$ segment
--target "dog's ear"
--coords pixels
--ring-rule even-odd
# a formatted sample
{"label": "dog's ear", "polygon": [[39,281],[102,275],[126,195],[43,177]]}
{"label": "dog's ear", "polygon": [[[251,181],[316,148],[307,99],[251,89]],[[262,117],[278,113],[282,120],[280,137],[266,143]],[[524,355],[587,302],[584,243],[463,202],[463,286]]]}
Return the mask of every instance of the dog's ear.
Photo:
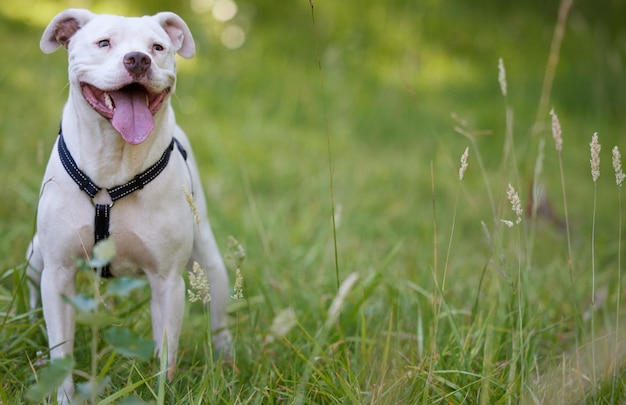
{"label": "dog's ear", "polygon": [[190,58],[194,56],[195,52],[195,44],[190,31],[186,23],[177,14],[170,12],[162,12],[155,15],[154,17],[166,32],[175,48],[176,52],[184,58]]}
{"label": "dog's ear", "polygon": [[53,18],[43,33],[40,43],[41,50],[45,53],[53,53],[58,47],[62,45],[66,48],[68,47],[71,37],[88,22],[97,15],[88,10],[82,9],[69,9],[60,13]]}

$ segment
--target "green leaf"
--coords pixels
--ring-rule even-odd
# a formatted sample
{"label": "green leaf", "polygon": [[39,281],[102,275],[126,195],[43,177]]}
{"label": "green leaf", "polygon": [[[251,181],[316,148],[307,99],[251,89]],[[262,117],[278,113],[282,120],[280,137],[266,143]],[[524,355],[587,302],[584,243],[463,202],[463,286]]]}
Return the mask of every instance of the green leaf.
{"label": "green leaf", "polygon": [[80,313],[92,313],[96,309],[97,305],[96,301],[93,298],[80,294],[73,297],[68,297],[64,295],[63,298],[66,302],[70,304]]}
{"label": "green leaf", "polygon": [[[89,382],[80,383],[76,385],[76,389],[79,395],[83,398],[92,398],[92,393],[93,385],[91,381],[87,381]],[[95,392],[96,397],[102,395],[107,387],[111,384],[111,379],[109,376],[105,376],[102,380],[96,383]]]}
{"label": "green leaf", "polygon": [[52,360],[47,366],[40,371],[37,383],[30,387],[27,394],[28,398],[37,401],[41,400],[44,397],[56,391],[58,387],[60,387],[66,377],[70,375],[74,367],[75,362],[73,356],[67,356],[65,357]]}
{"label": "green leaf", "polygon": [[79,324],[98,327],[108,326],[112,324],[121,322],[120,318],[105,312],[96,312],[98,313],[90,312],[77,312],[75,320]]}
{"label": "green leaf", "polygon": [[63,296],[63,299],[77,310],[75,319],[78,324],[100,327],[109,325],[120,322],[119,318],[106,312],[101,311],[96,313],[97,303],[95,299],[82,295],[78,295],[74,297]]}
{"label": "green leaf", "polygon": [[110,261],[109,260],[105,260],[95,257],[88,261],[88,267],[92,269],[98,269],[103,268],[108,265]]}
{"label": "green leaf", "polygon": [[115,255],[116,251],[115,244],[112,238],[108,238],[98,242],[94,247],[93,252],[93,256],[89,263],[91,267],[97,268],[101,268],[109,264]]}
{"label": "green leaf", "polygon": [[106,295],[111,295],[123,297],[129,297],[130,293],[135,289],[144,288],[147,284],[147,280],[143,278],[138,278],[120,277],[112,280],[108,283]]}
{"label": "green leaf", "polygon": [[104,339],[117,353],[130,357],[137,357],[143,359],[149,359],[154,352],[154,342],[150,339],[146,339],[137,335],[128,329],[113,327],[106,330],[103,335]]}

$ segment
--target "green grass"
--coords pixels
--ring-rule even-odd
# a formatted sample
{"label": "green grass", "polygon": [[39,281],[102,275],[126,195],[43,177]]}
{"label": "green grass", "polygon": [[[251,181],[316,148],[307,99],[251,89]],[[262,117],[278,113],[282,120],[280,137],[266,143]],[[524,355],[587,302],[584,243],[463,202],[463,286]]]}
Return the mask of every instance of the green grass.
{"label": "green grass", "polygon": [[[626,148],[620,137],[626,124],[626,85],[620,63],[625,60],[624,30],[616,19],[625,8],[615,2],[603,14],[588,4],[574,3],[565,32],[551,100],[563,128],[563,153],[555,153],[547,111],[536,136],[532,133],[558,5],[490,1],[481,9],[462,2],[398,2],[315,2],[315,31],[308,0],[274,8],[269,1],[241,2],[237,22],[247,30],[245,46],[229,51],[218,42],[223,25],[185,7],[161,1],[139,6],[93,2],[96,11],[142,14],[170,8],[184,16],[195,34],[199,54],[191,61],[180,60],[178,90],[172,101],[179,121],[192,139],[203,176],[213,226],[224,255],[228,255],[228,237],[232,235],[245,247],[243,300],[232,300],[229,309],[235,348],[235,358],[225,363],[212,359],[206,313],[198,303],[187,303],[176,380],[163,384],[157,360],[130,359],[113,352],[103,339],[97,339],[98,373],[112,381],[100,398],[103,404],[136,397],[148,403],[359,403],[472,404],[563,403],[600,404],[621,403],[626,396],[623,379],[626,351],[615,347],[623,291],[620,284],[621,206],[610,163],[612,145]],[[0,289],[0,404],[30,403],[25,392],[40,377],[48,348],[40,312],[28,313],[24,277],[24,251],[33,232],[39,185],[67,92],[66,54],[41,55],[37,44],[44,25],[62,6],[42,0],[22,7],[0,5],[0,32],[7,57],[0,68]],[[512,183],[526,211],[541,138],[545,143],[539,179],[560,222],[567,202],[572,261],[570,266],[566,229],[545,217],[528,217],[510,230],[499,219],[515,219],[505,192]],[[149,291],[135,291],[130,299],[115,299],[109,307],[135,334],[150,338]],[[77,329],[76,369],[89,375],[92,365],[92,329],[85,325]],[[603,148],[600,179],[594,185],[589,170],[589,141],[596,130]],[[499,56],[506,65],[508,97],[502,98],[497,81]],[[458,181],[459,157],[469,145],[469,166],[462,181]],[[332,176],[336,230],[331,227],[330,172]],[[514,139],[513,155],[505,158],[505,137]],[[513,112],[512,127],[507,134],[506,108]],[[88,277],[81,276],[82,291],[89,291]],[[595,312],[590,312],[592,291],[596,291]],[[335,254],[338,260],[340,290],[337,285]],[[318,70],[317,40],[322,70]],[[289,328],[277,333],[280,322]]]}

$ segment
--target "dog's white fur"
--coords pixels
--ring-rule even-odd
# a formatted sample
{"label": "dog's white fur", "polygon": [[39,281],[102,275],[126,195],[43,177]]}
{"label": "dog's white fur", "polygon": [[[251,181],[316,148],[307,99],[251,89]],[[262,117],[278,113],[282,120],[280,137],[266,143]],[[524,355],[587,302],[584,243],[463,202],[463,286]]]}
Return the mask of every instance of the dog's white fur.
{"label": "dog's white fur", "polygon": [[[172,151],[169,163],[162,173],[142,189],[117,201],[111,209],[110,232],[116,246],[116,255],[111,264],[111,271],[115,276],[146,274],[152,291],[151,305],[153,336],[158,352],[166,338],[170,378],[174,369],[184,309],[185,289],[182,271],[195,260],[206,270],[211,289],[212,300],[210,304],[214,343],[218,350],[230,350],[230,335],[226,328],[226,309],[229,288],[227,275],[206,215],[206,204],[199,176],[187,137],[177,125],[167,94],[160,109],[153,115],[154,128],[145,140],[136,145],[125,141],[109,120],[90,105],[80,88],[85,83],[103,91],[114,91],[134,81],[155,94],[176,86],[175,53],[190,59],[195,53],[194,41],[185,22],[177,14],[166,12],[151,16],[132,18],[108,15],[97,15],[87,10],[69,9],[55,16],[44,32],[40,45],[43,52],[50,53],[62,45],[68,49],[69,98],[63,110],[62,129],[65,141],[79,168],[103,189],[125,183],[155,163],[175,136],[189,153],[187,164],[176,148]],[[62,297],[75,295],[76,257],[90,256],[94,241],[94,203],[111,203],[108,194],[102,190],[92,201],[75,183],[62,166],[55,144],[44,175],[37,215],[37,232],[28,250],[29,275],[34,284],[31,294],[31,306],[37,306],[39,284],[52,359],[73,354],[75,327],[74,310]],[[149,65],[145,72],[132,72],[125,67],[124,57],[134,51],[149,56]],[[69,376],[57,392],[58,400],[66,403],[74,394],[73,379]],[[201,219],[197,225],[183,187],[195,193],[195,203]]]}

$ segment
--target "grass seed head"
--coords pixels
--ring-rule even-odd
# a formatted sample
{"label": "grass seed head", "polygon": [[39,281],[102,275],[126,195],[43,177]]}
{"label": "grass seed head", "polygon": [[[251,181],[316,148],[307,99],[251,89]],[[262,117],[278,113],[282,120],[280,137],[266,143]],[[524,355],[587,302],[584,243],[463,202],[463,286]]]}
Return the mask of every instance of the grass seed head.
{"label": "grass seed head", "polygon": [[266,338],[266,343],[270,343],[276,339],[279,339],[287,335],[291,329],[297,325],[297,317],[295,312],[293,308],[289,307],[279,312],[274,318],[270,327],[270,334]]}
{"label": "grass seed head", "polygon": [[200,224],[200,217],[193,195],[188,191],[186,186],[184,184],[182,187],[185,195],[186,200],[192,211],[196,224]]}
{"label": "grass seed head", "polygon": [[468,157],[469,147],[466,147],[466,148],[461,158],[461,165],[459,169],[459,180],[463,180],[464,174],[467,169],[468,165],[467,161]]}
{"label": "grass seed head", "polygon": [[189,273],[189,280],[190,288],[188,289],[189,301],[191,302],[202,301],[202,303],[206,305],[211,301],[210,288],[206,273],[201,267],[198,262],[194,262],[192,270]]}
{"label": "grass seed head", "polygon": [[232,236],[228,236],[228,242],[227,246],[229,259],[232,259],[235,268],[240,268],[246,257],[246,253],[244,248],[242,244],[236,239]]}
{"label": "grass seed head", "polygon": [[236,270],[236,276],[234,286],[234,293],[231,297],[232,299],[237,300],[241,300],[244,298],[243,291],[243,277],[240,269],[238,267]]}
{"label": "grass seed head", "polygon": [[499,58],[498,65],[498,69],[499,73],[498,78],[500,86],[501,91],[504,97],[508,96],[507,95],[507,90],[506,73],[504,63],[502,58]]}
{"label": "grass seed head", "polygon": [[591,157],[590,161],[591,167],[591,172],[593,181],[596,182],[600,175],[600,156],[601,146],[598,141],[598,137],[597,133],[593,133],[592,140],[590,144],[590,149]]}
{"label": "grass seed head", "polygon": [[614,171],[615,171],[616,183],[617,186],[621,187],[622,183],[624,179],[625,175],[622,170],[621,161],[621,155],[617,146],[615,146],[612,151],[612,160]]}
{"label": "grass seed head", "polygon": [[558,117],[553,108],[550,112],[552,119],[552,132],[555,143],[556,150],[560,153],[562,150],[562,143],[563,145],[562,137],[562,133],[560,123]]}
{"label": "grass seed head", "polygon": [[516,191],[513,186],[509,183],[508,188],[507,197],[510,203],[511,203],[512,209],[516,216],[517,217],[515,223],[517,224],[521,223],[523,216],[523,211],[521,201]]}

